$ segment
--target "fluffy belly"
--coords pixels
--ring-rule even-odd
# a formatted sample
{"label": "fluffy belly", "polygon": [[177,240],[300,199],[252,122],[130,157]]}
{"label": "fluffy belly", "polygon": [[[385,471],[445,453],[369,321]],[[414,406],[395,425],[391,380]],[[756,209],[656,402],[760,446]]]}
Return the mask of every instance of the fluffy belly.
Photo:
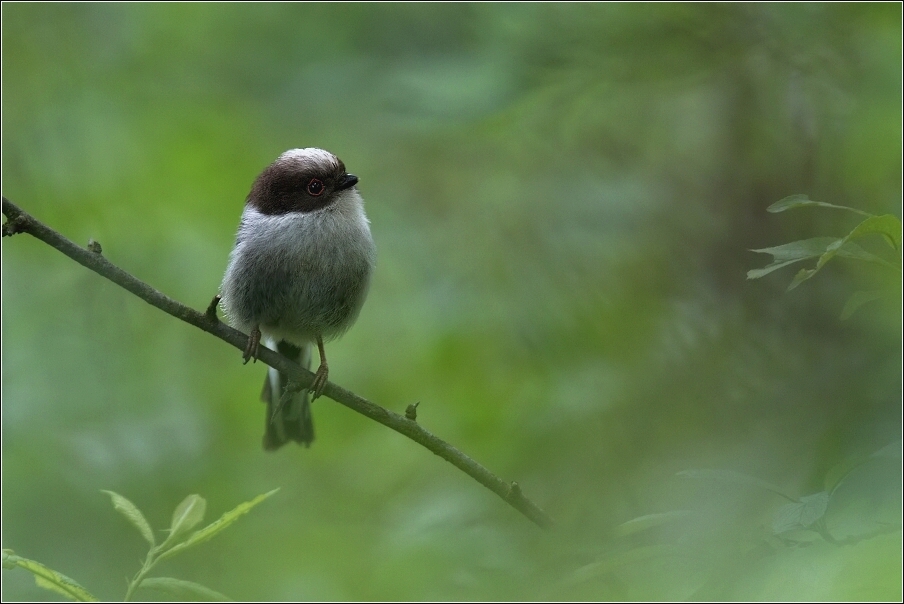
{"label": "fluffy belly", "polygon": [[339,335],[354,322],[364,301],[375,259],[375,250],[358,195],[348,194],[327,209],[311,213],[294,213],[274,216],[263,215],[247,205],[221,289],[223,307],[232,325],[247,333],[256,325],[267,335],[302,344],[320,337],[327,339]]}
{"label": "fluffy belly", "polygon": [[273,267],[252,282],[239,306],[244,308],[245,322],[249,324],[259,324],[262,331],[269,335],[292,341],[311,341],[318,335],[326,339],[339,335],[354,322],[364,301],[369,280],[369,266],[359,261],[355,267],[347,264],[342,272],[332,273],[319,267],[312,268],[298,267],[285,268]]}

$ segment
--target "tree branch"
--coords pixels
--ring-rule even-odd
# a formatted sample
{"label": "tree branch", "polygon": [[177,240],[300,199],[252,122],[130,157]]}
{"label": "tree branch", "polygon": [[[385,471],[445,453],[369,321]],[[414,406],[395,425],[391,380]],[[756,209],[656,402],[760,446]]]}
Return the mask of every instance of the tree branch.
{"label": "tree branch", "polygon": [[[99,244],[90,241],[88,248],[82,248],[34,218],[3,196],[2,212],[8,219],[2,226],[2,236],[6,237],[19,233],[27,233],[55,248],[78,263],[110,280],[152,305],[175,317],[215,336],[241,350],[245,349],[248,336],[219,321],[213,312],[198,312],[170,298],[108,261],[101,253]],[[406,436],[454,465],[493,492],[533,522],[544,528],[552,526],[553,521],[543,510],[523,495],[517,483],[507,483],[455,447],[432,434],[417,423],[413,410],[404,417],[386,409],[328,381],[323,390],[323,395]],[[289,375],[291,379],[306,387],[312,382],[314,374],[276,352],[261,346],[258,358],[263,362]]]}

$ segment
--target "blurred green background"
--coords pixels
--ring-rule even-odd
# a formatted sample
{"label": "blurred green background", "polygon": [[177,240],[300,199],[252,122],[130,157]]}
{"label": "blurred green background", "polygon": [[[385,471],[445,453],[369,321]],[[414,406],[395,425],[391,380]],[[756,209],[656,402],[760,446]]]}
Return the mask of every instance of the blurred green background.
{"label": "blurred green background", "polygon": [[[120,599],[144,552],[143,541],[99,490],[117,490],[143,509],[154,527],[166,527],[174,506],[191,492],[207,497],[209,520],[273,487],[282,490],[211,542],[162,564],[156,573],[192,580],[243,600],[901,599],[901,274],[840,258],[793,292],[783,293],[797,267],[747,282],[745,272],[769,261],[749,250],[816,236],[844,236],[858,221],[849,213],[807,208],[775,216],[764,208],[791,193],[897,216],[901,207],[901,6],[893,4],[421,5],[51,5],[3,3],[2,12],[2,193],[79,244],[96,238],[111,261],[187,305],[203,310],[220,283],[247,191],[261,169],[288,148],[314,146],[331,150],[358,176],[378,249],[378,268],[362,315],[346,337],[329,345],[331,380],[398,412],[419,400],[419,422],[507,479],[517,481],[558,523],[552,532],[538,529],[473,480],[412,442],[324,398],[314,405],[318,439],[310,449],[261,450],[264,407],[258,400],[265,367],[241,364],[239,351],[147,305],[27,235],[2,241],[3,546],[69,575],[104,599]],[[772,525],[786,499],[748,485],[676,475],[689,468],[731,471],[769,481],[794,498],[821,492],[833,467],[891,444],[891,452],[856,469],[832,499],[824,521],[837,539],[889,530],[841,547],[810,532],[775,536]],[[3,571],[3,600],[53,600],[23,570]],[[837,316],[853,291],[875,289],[890,294],[842,322]],[[636,533],[619,525],[636,517],[676,511]]]}

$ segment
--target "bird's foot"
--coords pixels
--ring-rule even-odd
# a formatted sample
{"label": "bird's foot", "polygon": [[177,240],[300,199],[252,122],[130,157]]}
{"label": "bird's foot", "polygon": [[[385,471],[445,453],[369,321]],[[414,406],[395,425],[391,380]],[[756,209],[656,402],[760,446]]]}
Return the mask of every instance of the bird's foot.
{"label": "bird's foot", "polygon": [[311,393],[311,399],[312,401],[321,396],[323,389],[327,383],[329,370],[326,362],[322,362],[315,374],[315,376],[309,388],[309,392]]}
{"label": "bird's foot", "polygon": [[247,345],[243,353],[243,364],[247,364],[248,361],[253,358],[256,363],[261,337],[261,333],[258,326],[255,326],[250,332]]}

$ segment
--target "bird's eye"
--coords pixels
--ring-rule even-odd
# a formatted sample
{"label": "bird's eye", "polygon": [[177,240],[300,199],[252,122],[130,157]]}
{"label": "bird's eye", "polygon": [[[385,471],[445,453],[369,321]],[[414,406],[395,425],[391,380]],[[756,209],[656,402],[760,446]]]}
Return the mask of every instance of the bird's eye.
{"label": "bird's eye", "polygon": [[325,188],[323,183],[320,179],[313,178],[308,182],[306,189],[308,193],[312,196],[318,196],[322,194]]}

